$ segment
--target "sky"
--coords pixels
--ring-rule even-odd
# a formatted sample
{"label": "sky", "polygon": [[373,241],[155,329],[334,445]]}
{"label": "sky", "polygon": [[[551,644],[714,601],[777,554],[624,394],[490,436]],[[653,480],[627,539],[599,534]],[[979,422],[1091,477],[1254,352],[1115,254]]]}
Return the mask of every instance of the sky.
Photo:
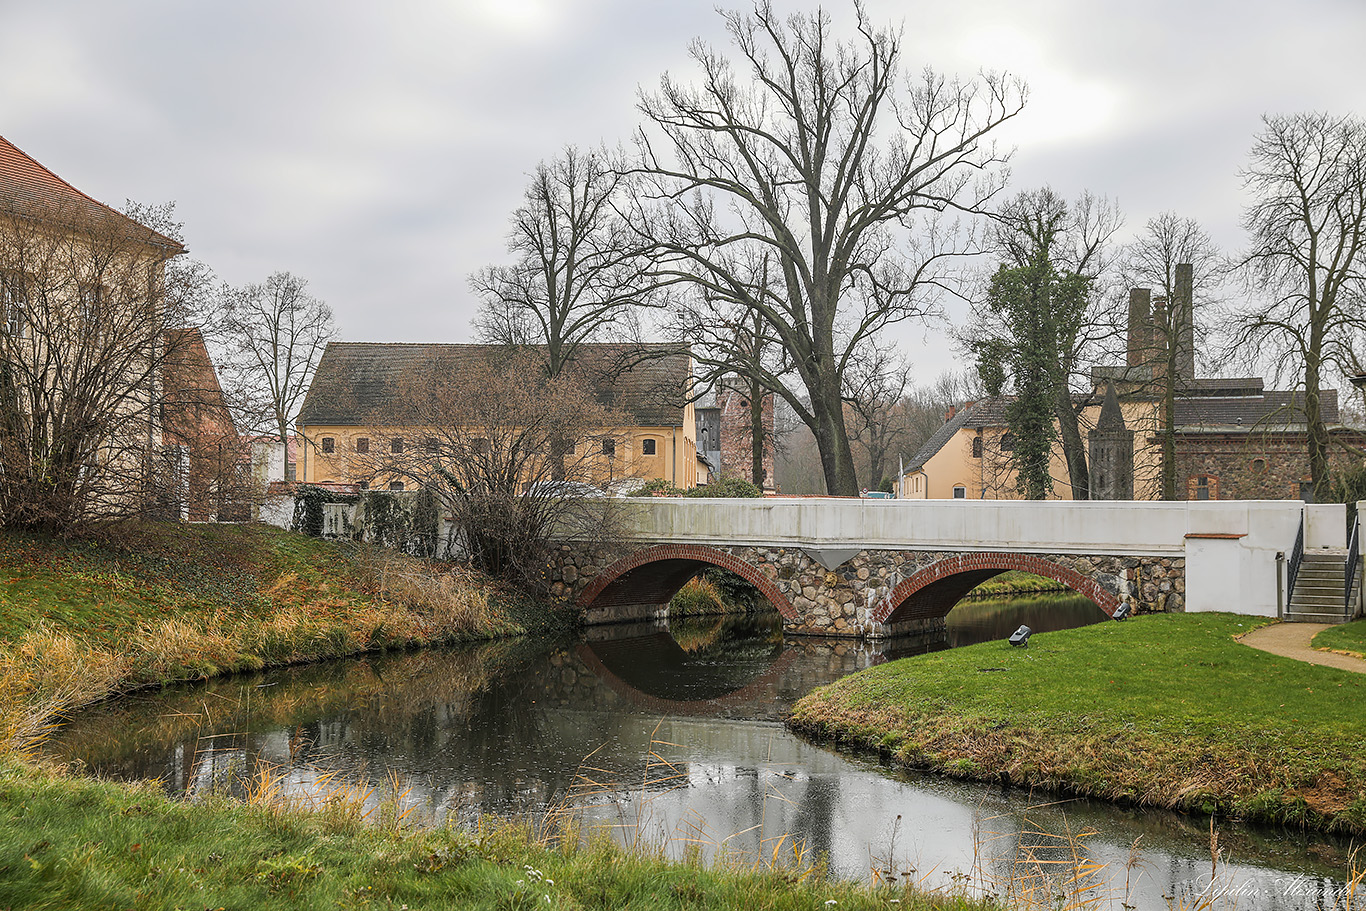
{"label": "sky", "polygon": [[[724,50],[729,39],[713,3],[694,0],[219,0],[0,0],[0,134],[84,192],[112,205],[174,201],[190,251],[233,285],[259,281],[282,269],[303,277],[336,314],[340,338],[361,341],[469,341],[476,302],[466,279],[483,265],[506,262],[506,228],[534,167],[566,146],[624,143],[639,122],[637,99],[666,73],[684,82],[696,76],[687,49],[694,38]],[[1202,0],[950,0],[938,3],[865,0],[869,20],[901,29],[906,67],[970,77],[981,70],[1007,71],[1029,82],[1029,103],[1000,139],[1013,148],[1011,190],[1050,186],[1069,199],[1086,189],[1118,203],[1130,234],[1164,210],[1195,218],[1229,251],[1242,246],[1240,170],[1263,115],[1309,110],[1362,114],[1366,75],[1366,2],[1355,0]],[[896,330],[920,384],[962,364],[945,331],[964,314],[950,303],[943,319]],[[852,33],[853,3],[827,4],[837,36]],[[804,2],[773,0],[781,12],[810,11]]]}

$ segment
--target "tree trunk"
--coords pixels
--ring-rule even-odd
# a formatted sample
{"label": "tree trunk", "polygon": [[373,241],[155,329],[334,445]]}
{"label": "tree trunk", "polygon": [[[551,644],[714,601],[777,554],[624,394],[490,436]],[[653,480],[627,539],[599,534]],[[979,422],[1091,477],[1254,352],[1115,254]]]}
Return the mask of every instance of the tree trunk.
{"label": "tree trunk", "polygon": [[811,428],[815,436],[820,453],[827,494],[834,496],[858,497],[859,490],[855,467],[843,414],[842,402],[836,386],[835,394],[819,399],[813,397],[812,408],[815,423]]}
{"label": "tree trunk", "polygon": [[1311,326],[1311,343],[1306,361],[1304,410],[1307,434],[1309,468],[1314,502],[1325,502],[1329,496],[1329,473],[1328,458],[1329,436],[1322,417],[1321,398],[1321,363],[1315,355],[1321,349],[1321,332],[1317,331],[1317,326]]}
{"label": "tree trunk", "polygon": [[1073,500],[1089,500],[1089,476],[1085,446],[1080,433],[1077,415],[1072,403],[1070,391],[1064,386],[1058,391],[1055,407],[1061,442],[1067,467]]}
{"label": "tree trunk", "polygon": [[751,477],[754,484],[762,489],[765,485],[764,450],[767,439],[767,431],[763,418],[763,410],[765,391],[756,378],[751,377],[749,387],[751,447]]}

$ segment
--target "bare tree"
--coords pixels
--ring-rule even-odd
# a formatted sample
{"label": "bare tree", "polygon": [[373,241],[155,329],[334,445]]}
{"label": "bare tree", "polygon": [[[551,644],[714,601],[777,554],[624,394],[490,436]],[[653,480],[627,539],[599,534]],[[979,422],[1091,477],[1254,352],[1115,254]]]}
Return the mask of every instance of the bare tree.
{"label": "bare tree", "polygon": [[429,491],[461,530],[471,561],[482,569],[532,590],[543,591],[547,549],[557,537],[598,540],[609,536],[615,520],[616,505],[590,487],[605,477],[602,431],[622,422],[595,400],[593,383],[570,364],[555,378],[542,375],[539,353],[510,346],[504,356],[475,365],[434,361],[405,377],[393,400],[403,404],[401,413],[385,413],[371,432],[374,442],[367,454],[353,454],[352,474],[383,485],[396,483]]}
{"label": "bare tree", "polygon": [[275,272],[263,283],[221,289],[222,337],[227,356],[224,373],[243,427],[271,433],[284,444],[292,436],[292,424],[326,344],[335,334],[332,312],[328,304],[306,293],[307,281],[288,272]]}
{"label": "bare tree", "polygon": [[22,196],[0,199],[0,524],[63,532],[90,522],[143,513],[153,498],[161,436],[161,398],[165,367],[176,355],[187,315],[165,291],[164,263],[184,250],[178,239],[165,237],[108,208],[85,202],[50,206]]}
{"label": "bare tree", "polygon": [[1162,402],[1158,428],[1162,451],[1160,491],[1164,501],[1182,498],[1177,488],[1175,449],[1175,401],[1183,386],[1194,379],[1198,337],[1203,331],[1201,316],[1218,303],[1218,290],[1227,275],[1227,263],[1216,244],[1196,221],[1167,212],[1147,221],[1143,231],[1121,252],[1119,270],[1124,288],[1154,288],[1163,304],[1145,316],[1144,325],[1151,330],[1151,356],[1162,366],[1153,379]]}
{"label": "bare tree", "polygon": [[1307,430],[1309,469],[1316,500],[1329,493],[1328,432],[1322,414],[1322,385],[1331,371],[1359,371],[1359,352],[1354,346],[1366,325],[1366,255],[1366,124],[1360,118],[1322,113],[1264,116],[1264,128],[1255,139],[1242,180],[1254,200],[1244,210],[1243,221],[1252,245],[1240,260],[1249,283],[1265,295],[1265,300],[1238,315],[1232,338],[1232,347],[1261,352],[1279,373],[1297,373]]}
{"label": "bare tree", "polygon": [[902,453],[910,435],[906,398],[911,389],[912,367],[890,348],[872,345],[846,374],[847,402],[853,441],[859,444],[867,455],[869,468],[865,484],[870,488],[878,487],[886,476],[887,461],[896,452]]}
{"label": "bare tree", "polygon": [[496,344],[543,345],[546,373],[555,377],[571,362],[582,342],[630,334],[638,308],[651,304],[655,290],[637,238],[619,213],[628,179],[608,161],[605,151],[582,151],[570,146],[554,161],[538,165],[524,194],[524,203],[514,212],[506,246],[516,259],[512,264],[487,266],[470,277],[471,286],[484,302],[474,324],[480,340]]}
{"label": "bare tree", "polygon": [[[683,85],[665,76],[658,91],[640,101],[649,125],[637,135],[642,171],[653,180],[652,205],[642,205],[636,222],[655,245],[661,278],[701,285],[700,303],[720,296],[744,303],[782,345],[803,391],[764,376],[769,390],[785,399],[818,440],[827,487],[833,495],[857,495],[858,485],[843,411],[844,372],[862,346],[890,323],[923,316],[952,278],[951,268],[965,248],[942,214],[980,211],[999,186],[1005,157],[988,140],[995,129],[1022,110],[1024,89],[1018,81],[990,75],[964,84],[927,71],[919,81],[904,81],[899,35],[872,28],[859,7],[857,36],[845,43],[834,39],[825,13],[781,19],[768,2],[759,2],[752,14],[724,13],[740,64],[697,41],[690,52],[703,71],[700,86]],[[773,257],[773,277],[766,286],[754,282],[752,247]]]}

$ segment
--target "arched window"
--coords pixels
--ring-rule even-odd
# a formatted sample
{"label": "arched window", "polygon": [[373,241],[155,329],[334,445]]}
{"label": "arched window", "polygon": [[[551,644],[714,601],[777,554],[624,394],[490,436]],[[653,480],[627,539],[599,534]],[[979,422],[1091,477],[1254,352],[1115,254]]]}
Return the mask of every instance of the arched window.
{"label": "arched window", "polygon": [[1016,439],[1013,434],[1006,432],[1001,437],[999,441],[999,447],[1001,451],[1010,452],[1014,451],[1016,443]]}
{"label": "arched window", "polygon": [[978,436],[973,438],[972,443],[972,458],[983,458],[983,441],[982,437]]}

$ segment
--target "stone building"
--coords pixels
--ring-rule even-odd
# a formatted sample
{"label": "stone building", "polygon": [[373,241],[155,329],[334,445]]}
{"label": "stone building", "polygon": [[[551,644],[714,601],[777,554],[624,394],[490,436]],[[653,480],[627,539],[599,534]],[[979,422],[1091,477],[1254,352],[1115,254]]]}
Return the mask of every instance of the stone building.
{"label": "stone building", "polygon": [[[1262,378],[1201,378],[1196,376],[1190,266],[1177,267],[1176,301],[1154,300],[1149,289],[1131,289],[1125,364],[1092,369],[1092,391],[1075,397],[1088,435],[1091,499],[1158,499],[1161,495],[1163,405],[1169,374],[1173,374],[1174,418],[1172,424],[1179,498],[1193,499],[1306,499],[1309,495],[1308,437],[1301,394],[1291,390],[1266,390]],[[946,424],[913,456],[902,475],[899,497],[1016,499],[1013,441],[1005,418],[1008,395],[969,403],[946,414]],[[1366,449],[1366,431],[1341,424],[1337,390],[1322,391],[1321,410],[1332,439],[1330,461],[1336,471],[1360,460],[1351,452]],[[1060,445],[1055,443],[1050,465],[1054,499],[1072,497]]]}

